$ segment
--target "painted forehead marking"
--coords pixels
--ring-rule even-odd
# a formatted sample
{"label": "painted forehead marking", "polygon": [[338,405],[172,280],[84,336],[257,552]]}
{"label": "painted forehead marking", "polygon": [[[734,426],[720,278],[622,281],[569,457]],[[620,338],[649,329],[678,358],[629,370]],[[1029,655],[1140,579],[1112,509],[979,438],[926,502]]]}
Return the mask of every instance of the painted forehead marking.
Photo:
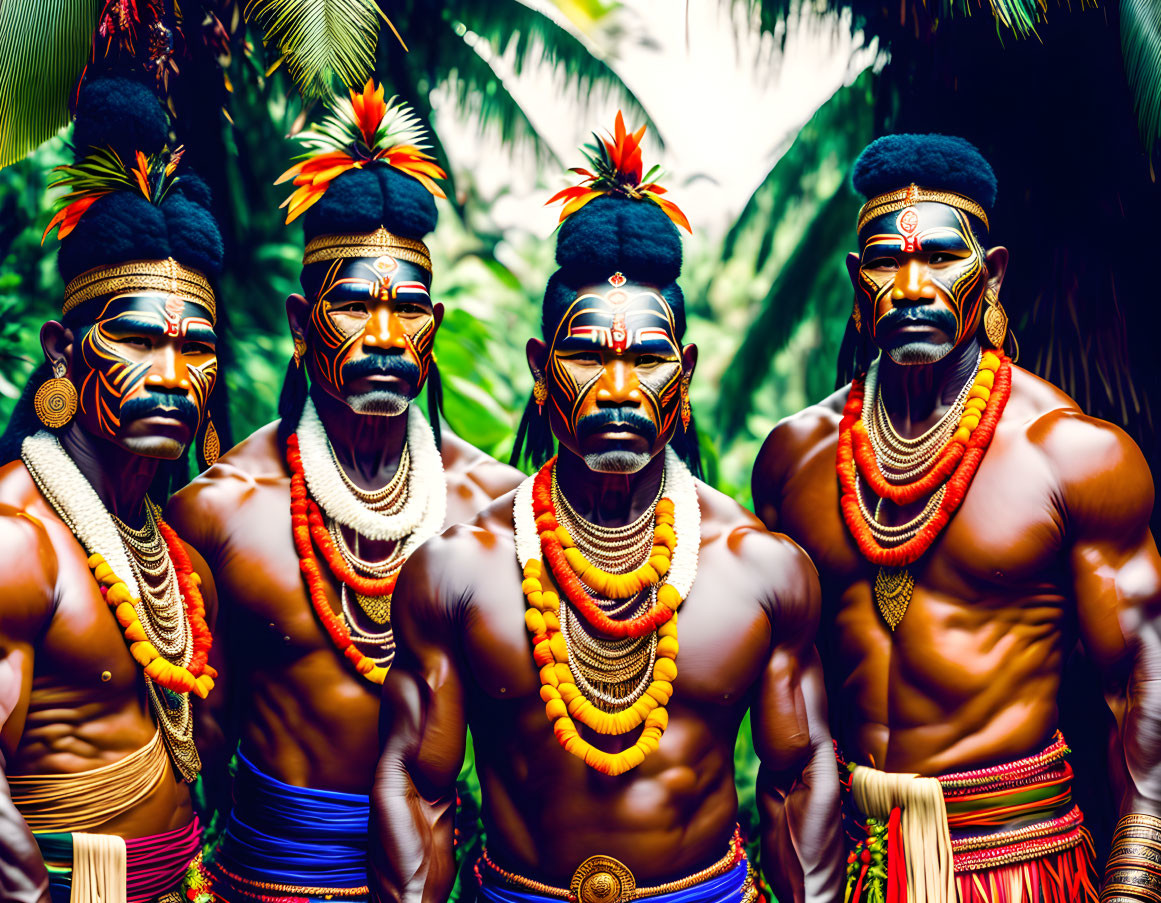
{"label": "painted forehead marking", "polygon": [[[925,242],[939,236],[956,237],[973,250],[976,244],[973,232],[964,214],[951,206],[935,204],[927,210],[927,219],[933,218],[935,208],[943,208],[955,222],[951,224],[941,223],[921,229],[921,212],[915,207],[906,207],[897,214],[887,213],[873,221],[864,229],[870,233],[861,243],[864,249],[882,245],[897,245],[902,252],[911,253],[922,250]],[[878,229],[883,231],[875,231],[874,225],[878,221]],[[894,231],[888,231],[893,221]]]}
{"label": "painted forehead marking", "polygon": [[554,343],[561,338],[562,328],[566,337],[590,341],[622,353],[631,345],[660,340],[670,345],[675,344],[673,315],[669,305],[657,292],[649,290],[630,293],[617,288],[605,294],[585,293],[577,298],[563,317],[554,339]]}

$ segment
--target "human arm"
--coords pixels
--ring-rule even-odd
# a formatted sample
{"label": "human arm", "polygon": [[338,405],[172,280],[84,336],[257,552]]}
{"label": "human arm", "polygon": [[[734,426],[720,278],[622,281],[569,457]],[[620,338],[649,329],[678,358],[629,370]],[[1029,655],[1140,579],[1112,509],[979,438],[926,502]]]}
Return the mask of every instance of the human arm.
{"label": "human arm", "polygon": [[27,825],[12,801],[7,776],[7,762],[18,746],[30,700],[36,640],[50,618],[55,589],[55,559],[44,527],[27,515],[7,509],[0,517],[0,573],[5,574],[0,603],[0,899],[14,903],[49,903],[47,873],[38,847]]}
{"label": "human arm", "polygon": [[[1119,803],[1119,816],[1144,816],[1144,836],[1161,844],[1161,560],[1148,526],[1153,503],[1153,488],[1148,466],[1133,442],[1117,428],[1076,414],[1061,414],[1037,426],[1044,435],[1034,435],[1048,451],[1060,480],[1060,497],[1067,540],[1067,552],[1081,638],[1103,677],[1105,695],[1118,725],[1112,760],[1113,786],[1125,787]],[[1106,871],[1107,899],[1156,899],[1123,889],[1143,877],[1144,869],[1135,850],[1115,842]]]}
{"label": "human arm", "polygon": [[217,506],[209,506],[214,497],[200,480],[171,498],[165,513],[166,521],[186,546],[194,570],[202,580],[200,585],[212,642],[208,663],[217,673],[213,688],[206,699],[193,698],[194,737],[202,764],[200,790],[193,800],[204,825],[208,827],[217,812],[224,816],[230,807],[231,781],[228,768],[236,743],[234,721],[230,716],[226,654],[231,608],[222,606],[209,559],[219,562],[224,548],[217,538]]}
{"label": "human arm", "polygon": [[397,655],[383,688],[380,722],[381,753],[372,794],[370,887],[373,900],[444,903],[455,879],[453,840],[456,799],[455,782],[464,759],[467,727],[464,687],[452,609],[443,602],[460,597],[448,589],[447,539],[437,537],[412,555],[401,573],[392,602]]}
{"label": "human arm", "polygon": [[813,645],[821,608],[817,574],[804,552],[783,537],[762,537],[763,544],[775,547],[762,553],[760,566],[777,592],[770,604],[772,635],[769,658],[750,714],[755,747],[760,760],[757,795],[762,834],[762,869],[780,901],[834,901],[840,896],[843,876],[843,851],[839,805],[839,778],[831,737],[827,725],[826,698],[820,661]]}

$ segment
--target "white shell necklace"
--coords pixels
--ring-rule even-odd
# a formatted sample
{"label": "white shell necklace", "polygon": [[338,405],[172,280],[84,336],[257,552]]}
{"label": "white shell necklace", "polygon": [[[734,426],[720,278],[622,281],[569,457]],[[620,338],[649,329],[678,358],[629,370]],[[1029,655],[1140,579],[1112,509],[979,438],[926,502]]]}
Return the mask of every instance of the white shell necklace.
{"label": "white shell necklace", "polygon": [[407,446],[411,461],[405,504],[396,514],[385,514],[372,510],[362,502],[345,482],[334,457],[328,437],[313,403],[308,397],[297,430],[297,434],[304,475],[310,495],[330,519],[373,541],[405,541],[399,553],[405,556],[441,530],[446,516],[447,492],[441,457],[429,424],[411,405],[407,413]]}

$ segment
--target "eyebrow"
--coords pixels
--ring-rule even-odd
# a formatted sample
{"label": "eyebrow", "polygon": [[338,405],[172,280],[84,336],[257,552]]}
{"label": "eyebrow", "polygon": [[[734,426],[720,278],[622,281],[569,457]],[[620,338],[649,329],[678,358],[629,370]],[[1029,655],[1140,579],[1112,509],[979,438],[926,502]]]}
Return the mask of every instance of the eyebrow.
{"label": "eyebrow", "polygon": [[153,335],[165,333],[165,327],[160,318],[155,319],[148,314],[139,312],[123,313],[115,316],[104,323],[103,327],[108,331],[123,333],[135,332]]}
{"label": "eyebrow", "polygon": [[925,251],[972,251],[971,246],[959,232],[949,227],[937,227],[920,235],[921,248]]}
{"label": "eyebrow", "polygon": [[216,344],[217,336],[213,329],[203,325],[197,324],[188,327],[187,332],[185,337],[187,340],[203,342],[211,344]]}

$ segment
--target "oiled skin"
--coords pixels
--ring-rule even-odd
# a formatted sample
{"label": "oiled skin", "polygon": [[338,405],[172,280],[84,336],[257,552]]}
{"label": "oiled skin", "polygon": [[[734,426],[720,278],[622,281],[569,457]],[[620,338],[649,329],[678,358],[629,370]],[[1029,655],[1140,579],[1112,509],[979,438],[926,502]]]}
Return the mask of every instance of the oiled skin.
{"label": "oiled skin", "polygon": [[[696,580],[679,613],[678,675],[660,748],[632,771],[617,777],[601,775],[561,748],[547,719],[524,620],[525,602],[515,553],[511,495],[500,499],[469,524],[453,528],[425,544],[406,565],[397,589],[401,653],[384,686],[382,719],[385,744],[373,796],[372,892],[376,900],[444,901],[454,878],[452,842],[455,778],[464,757],[466,727],[472,730],[489,854],[503,868],[565,888],[575,868],[592,854],[608,854],[626,863],[642,886],[687,876],[722,857],[738,816],[733,763],[734,739],[748,707],[762,768],[757,792],[763,821],[764,869],[781,900],[830,900],[838,896],[842,862],[837,813],[837,774],[825,721],[825,701],[813,637],[819,611],[815,571],[802,551],[784,537],[769,535],[754,517],[723,495],[698,483],[703,535]],[[598,737],[582,726],[582,735],[610,752],[635,742],[640,730],[618,737]]]}
{"label": "oiled skin", "polygon": [[[934,775],[1020,758],[1044,746],[1058,725],[1057,696],[1064,659],[1078,636],[1104,676],[1106,697],[1119,724],[1120,780],[1127,781],[1120,811],[1161,814],[1161,641],[1161,563],[1148,524],[1154,498],[1150,471],[1135,444],[1117,427],[1084,415],[1064,392],[1013,365],[1011,396],[967,496],[945,531],[912,570],[916,580],[914,599],[894,634],[882,620],[871,593],[876,569],[861,557],[841,518],[835,460],[840,415],[847,388],[781,423],[767,439],[754,469],[755,508],[769,528],[784,530],[808,551],[821,573],[823,622],[819,643],[831,692],[834,731],[851,760],[891,771]],[[917,433],[946,409],[938,406]]]}
{"label": "oiled skin", "polygon": [[[3,574],[0,613],[0,743],[5,775],[77,773],[108,765],[144,747],[156,733],[140,666],[133,660],[118,624],[91,574],[84,549],[40,493],[23,463],[17,460],[0,469],[0,570]],[[136,838],[186,826],[193,815],[188,787],[167,764],[167,775],[148,797],[127,812],[87,831]],[[15,901],[47,901],[47,880],[38,849],[22,821],[7,821],[0,837],[0,897]],[[214,586],[204,561],[191,549],[190,558],[200,578],[211,624],[215,605]],[[6,785],[0,803],[6,810],[11,804]],[[100,676],[107,671],[112,677],[104,682]]]}
{"label": "oiled skin", "polygon": [[[259,769],[286,783],[319,789],[369,794],[378,753],[379,688],[358,675],[329,639],[313,610],[301,572],[291,533],[289,476],[274,422],[251,435],[171,500],[168,520],[204,555],[215,574],[224,614],[218,642],[228,651],[216,711],[227,736],[239,740]],[[492,459],[444,429],[442,445],[443,466],[448,487],[447,524],[469,519],[482,507],[520,482],[519,472]],[[212,793],[220,804],[229,802],[220,760]],[[340,611],[336,582],[324,566],[330,605]],[[400,606],[393,603],[393,620]]]}

